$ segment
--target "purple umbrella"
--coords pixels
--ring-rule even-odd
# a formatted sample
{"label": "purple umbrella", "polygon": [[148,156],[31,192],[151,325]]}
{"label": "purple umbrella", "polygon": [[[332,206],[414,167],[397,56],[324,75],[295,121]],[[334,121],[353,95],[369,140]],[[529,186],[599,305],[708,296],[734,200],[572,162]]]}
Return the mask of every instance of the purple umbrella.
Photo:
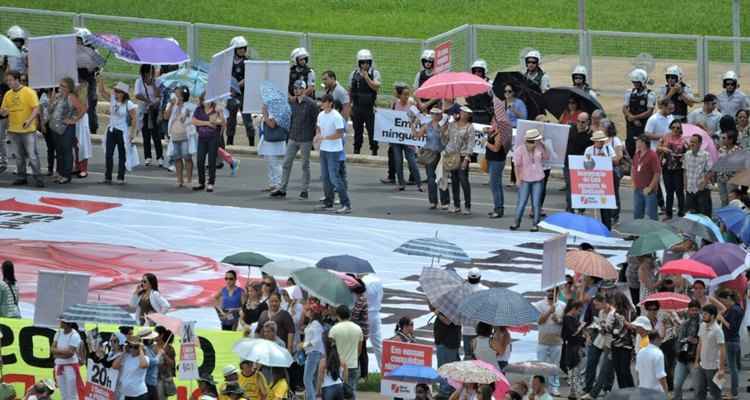
{"label": "purple umbrella", "polygon": [[117,35],[109,33],[99,33],[87,37],[88,42],[93,46],[103,48],[118,56],[118,58],[132,59],[137,57],[137,56],[130,44],[122,39]]}
{"label": "purple umbrella", "polygon": [[127,44],[133,51],[135,57],[126,55],[115,53],[117,57],[129,63],[138,64],[152,64],[175,65],[182,64],[191,60],[189,56],[180,48],[178,43],[174,39],[168,38],[158,38],[150,37],[130,40]]}
{"label": "purple umbrella", "polygon": [[713,285],[732,280],[736,278],[745,271],[745,261],[747,253],[739,246],[735,244],[725,243],[715,243],[703,247],[691,257],[691,259],[708,265],[715,271],[718,277],[710,282]]}

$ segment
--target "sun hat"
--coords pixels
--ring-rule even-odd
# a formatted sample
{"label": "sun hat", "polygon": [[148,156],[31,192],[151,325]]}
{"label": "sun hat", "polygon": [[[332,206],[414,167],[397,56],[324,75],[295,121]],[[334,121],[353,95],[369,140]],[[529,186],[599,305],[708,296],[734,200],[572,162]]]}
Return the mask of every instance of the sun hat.
{"label": "sun hat", "polygon": [[114,85],[113,89],[124,93],[127,94],[129,93],[129,85],[126,84],[126,83],[119,81]]}
{"label": "sun hat", "polygon": [[640,316],[634,320],[631,324],[632,326],[639,327],[647,331],[652,331],[653,327],[650,320],[645,316]]}
{"label": "sun hat", "polygon": [[231,364],[227,364],[223,369],[223,376],[226,377],[235,374],[239,373],[239,370],[237,366]]}
{"label": "sun hat", "polygon": [[460,107],[460,111],[472,114],[473,112],[468,106],[464,105]]}
{"label": "sun hat", "polygon": [[529,141],[534,141],[541,140],[542,138],[542,134],[536,129],[530,129],[526,131],[524,136],[524,140]]}
{"label": "sun hat", "polygon": [[600,130],[596,130],[592,135],[591,140],[595,142],[601,141],[605,141],[609,139],[604,131]]}

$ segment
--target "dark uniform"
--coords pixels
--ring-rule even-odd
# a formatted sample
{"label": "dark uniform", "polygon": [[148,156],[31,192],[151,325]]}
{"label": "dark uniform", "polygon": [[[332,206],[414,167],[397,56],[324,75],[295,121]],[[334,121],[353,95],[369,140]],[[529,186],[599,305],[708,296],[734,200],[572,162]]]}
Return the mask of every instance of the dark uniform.
{"label": "dark uniform", "polygon": [[[234,145],[234,137],[236,132],[237,120],[237,113],[241,111],[243,107],[244,91],[244,86],[242,86],[239,93],[233,91],[232,96],[227,103],[227,108],[229,115],[227,122],[226,134],[227,136],[226,144],[230,145]],[[245,64],[246,56],[239,60],[235,57],[232,67],[232,78],[239,82],[243,80],[245,76]],[[255,133],[251,114],[247,113],[242,113],[242,118],[248,139],[249,146],[254,146],[255,140]]]}
{"label": "dark uniform", "polygon": [[[648,98],[652,90],[646,89],[639,91],[635,88],[631,91],[628,105],[629,113],[636,115],[648,111]],[[633,122],[629,121],[626,122],[627,135],[626,138],[626,149],[631,158],[633,157],[636,149],[636,138],[644,133],[645,126],[648,119],[648,116],[637,120],[641,123],[637,127]]]}
{"label": "dark uniform", "polygon": [[[293,85],[297,80],[301,80],[308,84],[309,75],[313,70],[306,65],[302,66],[298,65],[294,65],[290,67],[289,85],[288,88],[289,95],[294,95],[293,90]],[[314,92],[313,90],[312,98],[314,99]]]}
{"label": "dark uniform", "polygon": [[[364,128],[366,127],[368,132],[370,149],[373,155],[377,155],[378,148],[378,144],[374,139],[374,108],[377,97],[377,92],[370,87],[365,79],[360,74],[360,70],[355,70],[352,76],[350,84],[351,89],[352,111],[351,117],[354,131],[354,153],[359,155],[363,142]],[[372,67],[368,73],[370,79],[374,79],[375,71]]]}
{"label": "dark uniform", "polygon": [[[681,99],[682,92],[684,92],[686,85],[683,81],[678,83],[682,89],[680,93],[675,94],[669,98],[674,103],[674,111],[672,114],[676,119],[678,118],[684,120],[688,114],[688,110],[689,106],[685,101]],[[668,85],[665,85],[665,93],[668,93],[670,89]]]}

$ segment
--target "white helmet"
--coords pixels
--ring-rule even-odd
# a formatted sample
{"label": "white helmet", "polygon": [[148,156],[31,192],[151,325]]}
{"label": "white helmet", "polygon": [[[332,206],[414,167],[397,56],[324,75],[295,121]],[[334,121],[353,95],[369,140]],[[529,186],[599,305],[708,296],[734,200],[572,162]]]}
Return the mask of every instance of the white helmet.
{"label": "white helmet", "polygon": [[303,57],[309,59],[309,54],[307,50],[303,47],[299,47],[301,48],[296,48],[291,52],[291,56],[290,56],[292,63],[296,65],[298,59]]}
{"label": "white helmet", "polygon": [[539,64],[540,62],[541,64],[542,58],[540,52],[537,50],[530,50],[524,57],[524,61],[530,58],[536,58]]}
{"label": "white helmet", "polygon": [[488,72],[488,66],[485,60],[482,59],[478,59],[474,61],[474,62],[471,66],[470,70],[472,70],[475,68],[481,68],[484,70],[485,74]]}
{"label": "white helmet", "polygon": [[738,81],[738,77],[735,71],[730,70],[730,71],[725,72],[722,77],[722,81],[731,80],[736,81],[734,82]]}
{"label": "white helmet", "polygon": [[678,65],[672,65],[667,68],[665,74],[667,76],[672,75],[677,76],[679,82],[683,77],[683,73],[681,69]]}
{"label": "white helmet", "polygon": [[574,77],[577,75],[580,75],[584,77],[584,81],[585,81],[588,75],[586,66],[581,65],[577,65],[573,70],[571,76]]}
{"label": "white helmet", "polygon": [[357,52],[356,59],[358,63],[361,61],[373,61],[373,57],[371,51],[367,49],[362,49]]}
{"label": "white helmet", "polygon": [[434,50],[428,49],[426,50],[424,50],[421,56],[421,61],[428,60],[434,61],[436,55]]}
{"label": "white helmet", "polygon": [[87,44],[87,40],[88,38],[92,33],[86,28],[78,27],[74,27],[74,31],[76,35],[77,38],[80,38],[83,44]]}
{"label": "white helmet", "polygon": [[237,36],[233,38],[232,38],[230,42],[230,47],[238,48],[247,47],[248,43],[244,36]]}
{"label": "white helmet", "polygon": [[26,31],[18,25],[13,25],[15,26],[12,26],[8,29],[7,34],[8,38],[12,40],[16,40],[19,39],[25,41],[28,39],[28,35]]}
{"label": "white helmet", "polygon": [[638,68],[635,69],[630,72],[630,78],[631,82],[639,82],[644,85],[646,85],[648,79],[648,75],[646,71],[642,69]]}

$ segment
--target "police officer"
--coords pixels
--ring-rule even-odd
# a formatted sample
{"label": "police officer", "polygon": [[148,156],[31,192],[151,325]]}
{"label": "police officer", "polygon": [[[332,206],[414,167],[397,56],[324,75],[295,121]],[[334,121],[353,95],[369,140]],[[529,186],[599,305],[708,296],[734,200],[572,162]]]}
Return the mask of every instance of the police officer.
{"label": "police officer", "polygon": [[644,133],[646,122],[653,112],[656,102],[656,95],[647,87],[648,75],[646,71],[637,67],[630,74],[630,78],[633,88],[625,93],[623,109],[622,110],[626,120],[627,135],[626,138],[626,149],[631,158],[633,157],[636,149],[636,138]]}
{"label": "police officer", "polygon": [[[466,102],[468,106],[472,111],[472,122],[482,124],[490,124],[493,113],[493,104],[491,92],[491,88],[487,92],[478,94],[473,96],[466,97]],[[488,82],[487,73],[488,67],[486,61],[482,59],[478,59],[471,65],[471,73],[476,76]]]}
{"label": "police officer", "polygon": [[[420,88],[427,80],[433,76],[435,57],[435,50],[428,49],[423,51],[420,61],[422,68],[415,77],[414,88]],[[438,100],[436,99],[429,99],[417,98],[417,106],[422,113],[428,113],[431,108],[437,104]]]}
{"label": "police officer", "polygon": [[684,122],[688,113],[688,108],[695,104],[696,100],[693,96],[691,87],[683,81],[683,73],[680,67],[676,65],[672,65],[666,69],[665,74],[666,84],[658,89],[658,98],[668,97],[674,104],[674,111],[672,114],[674,118]]}
{"label": "police officer", "polygon": [[588,75],[586,66],[581,65],[577,65],[573,70],[571,76],[573,87],[577,88],[583,91],[589,95],[593,98],[596,98],[597,96],[596,92],[591,88],[587,80]]}
{"label": "police officer", "polygon": [[722,85],[724,89],[718,96],[718,110],[724,115],[729,115],[733,117],[736,117],[737,112],[742,109],[749,109],[750,107],[747,97],[743,92],[739,91],[738,77],[735,72],[730,70],[725,73],[722,77]]}
{"label": "police officer", "polygon": [[550,81],[548,76],[542,69],[540,65],[542,58],[540,52],[537,50],[531,50],[524,56],[525,69],[521,72],[527,79],[535,84],[540,89],[542,93],[546,92],[550,87]]}
{"label": "police officer", "polygon": [[96,111],[97,103],[96,77],[100,68],[104,64],[104,60],[99,54],[88,42],[88,37],[92,34],[87,28],[74,28],[77,39],[77,53],[84,55],[83,59],[90,58],[90,60],[86,60],[86,64],[79,63],[77,68],[78,78],[79,82],[87,82],[88,86],[87,97],[87,103],[88,107],[87,114],[90,132],[95,135],[98,129],[98,120]]}
{"label": "police officer", "polygon": [[377,93],[381,84],[380,72],[373,67],[373,57],[370,50],[363,49],[358,52],[356,57],[357,67],[350,75],[349,79],[350,83],[350,97],[352,101],[352,121],[354,133],[354,153],[359,155],[363,142],[364,129],[366,125],[369,136],[369,142],[370,150],[372,155],[377,155],[378,149],[378,145],[374,138],[374,109],[377,97]]}
{"label": "police officer", "polygon": [[7,69],[20,72],[22,76],[27,74],[28,62],[28,51],[25,45],[28,39],[28,34],[24,29],[17,25],[14,25],[9,28],[7,32],[7,36],[15,45],[21,53],[21,57],[11,56],[6,56]]}
{"label": "police officer", "polygon": [[309,53],[304,47],[300,47],[293,50],[290,57],[292,64],[290,68],[289,83],[289,92],[290,102],[295,97],[293,85],[296,81],[300,80],[306,83],[306,88],[303,95],[314,99],[315,93],[315,84],[316,78],[315,71],[309,67]]}
{"label": "police officer", "polygon": [[[226,130],[227,138],[226,145],[233,145],[236,131],[237,121],[237,113],[242,112],[244,95],[245,62],[248,59],[247,52],[248,41],[242,36],[236,36],[230,40],[230,47],[234,47],[234,55],[231,74],[233,79],[238,83],[239,91],[232,90],[231,97],[227,102],[227,110],[229,113]],[[255,140],[255,132],[252,117],[250,113],[241,113],[248,140],[249,146],[254,146]]]}

